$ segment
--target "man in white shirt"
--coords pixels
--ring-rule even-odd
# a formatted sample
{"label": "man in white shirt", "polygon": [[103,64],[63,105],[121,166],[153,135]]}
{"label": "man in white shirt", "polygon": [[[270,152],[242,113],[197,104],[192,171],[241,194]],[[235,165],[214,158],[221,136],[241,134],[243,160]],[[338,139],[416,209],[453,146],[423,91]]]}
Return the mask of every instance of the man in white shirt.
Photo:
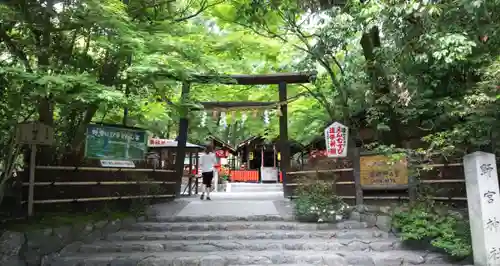
{"label": "man in white shirt", "polygon": [[205,153],[200,156],[200,166],[202,174],[202,183],[204,188],[202,190],[202,194],[200,198],[202,201],[204,198],[206,192],[207,196],[206,199],[211,201],[210,196],[210,192],[212,185],[212,181],[214,176],[215,166],[217,162],[217,159],[215,155],[211,146],[210,145],[205,148]]}

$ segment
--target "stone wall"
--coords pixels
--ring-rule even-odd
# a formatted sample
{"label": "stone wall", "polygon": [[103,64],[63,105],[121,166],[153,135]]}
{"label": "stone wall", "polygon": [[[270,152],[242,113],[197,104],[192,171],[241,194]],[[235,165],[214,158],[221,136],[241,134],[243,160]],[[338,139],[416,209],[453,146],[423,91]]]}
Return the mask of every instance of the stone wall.
{"label": "stone wall", "polygon": [[106,221],[90,222],[86,224],[81,224],[36,230],[25,232],[21,232],[3,231],[0,237],[0,265],[17,266],[35,266],[44,265],[43,261],[52,256],[56,256],[61,253],[74,251],[78,250],[81,245],[105,238],[109,234],[114,233],[144,219],[144,217],[139,218],[129,218]]}
{"label": "stone wall", "polygon": [[403,207],[397,206],[388,206],[366,205],[359,205],[354,207],[350,215],[350,219],[367,223],[369,227],[375,226],[381,230],[387,232],[392,232],[392,217],[393,213]]}
{"label": "stone wall", "polygon": [[[366,222],[370,227],[374,226],[386,232],[391,232],[396,233],[392,226],[392,218],[393,214],[397,212],[402,211],[408,210],[408,207],[397,204],[389,206],[369,205],[362,205],[354,206],[352,211],[349,217],[350,219],[362,222]],[[467,210],[461,209],[451,209],[443,206],[442,208],[436,207],[435,206],[435,210],[440,213],[444,216],[449,215],[455,217],[460,220],[468,219]]]}

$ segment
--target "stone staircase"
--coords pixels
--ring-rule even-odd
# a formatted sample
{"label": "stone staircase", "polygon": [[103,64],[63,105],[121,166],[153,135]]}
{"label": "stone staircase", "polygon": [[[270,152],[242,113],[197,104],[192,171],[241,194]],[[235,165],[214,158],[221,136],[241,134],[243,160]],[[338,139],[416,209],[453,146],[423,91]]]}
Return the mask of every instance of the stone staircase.
{"label": "stone staircase", "polygon": [[175,216],[154,218],[131,225],[126,229],[107,236],[105,239],[88,244],[83,244],[73,250],[64,251],[57,256],[45,260],[43,266],[80,266],[84,265],[103,266],[135,266],[186,265],[220,266],[227,265],[328,265],[345,266],[349,265],[364,266],[436,265],[448,265],[441,256],[433,253],[410,251],[403,248],[396,237],[375,228],[368,228],[367,223],[355,221],[346,221],[335,224],[308,224],[286,221],[279,215],[239,217],[235,216],[189,217]]}

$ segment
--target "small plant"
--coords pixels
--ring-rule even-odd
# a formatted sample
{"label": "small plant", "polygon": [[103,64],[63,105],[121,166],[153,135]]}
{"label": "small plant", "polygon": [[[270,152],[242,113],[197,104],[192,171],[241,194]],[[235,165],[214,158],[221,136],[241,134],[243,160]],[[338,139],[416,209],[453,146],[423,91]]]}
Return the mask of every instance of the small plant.
{"label": "small plant", "polygon": [[333,222],[341,220],[345,215],[348,208],[348,205],[341,200],[335,193],[332,183],[318,180],[308,181],[300,182],[296,190],[296,197],[294,206],[295,210],[295,214],[298,220],[306,222]]}
{"label": "small plant", "polygon": [[442,212],[431,203],[421,203],[414,206],[408,210],[395,213],[393,220],[393,225],[395,229],[399,231],[403,240],[408,241],[418,241],[422,243],[426,243],[448,254],[452,257],[459,259],[467,257],[472,254],[472,249],[470,235],[470,228],[467,220],[461,217],[450,215],[448,211]]}
{"label": "small plant", "polygon": [[228,166],[222,166],[220,169],[219,174],[221,182],[222,181],[228,181],[230,176],[230,170]]}

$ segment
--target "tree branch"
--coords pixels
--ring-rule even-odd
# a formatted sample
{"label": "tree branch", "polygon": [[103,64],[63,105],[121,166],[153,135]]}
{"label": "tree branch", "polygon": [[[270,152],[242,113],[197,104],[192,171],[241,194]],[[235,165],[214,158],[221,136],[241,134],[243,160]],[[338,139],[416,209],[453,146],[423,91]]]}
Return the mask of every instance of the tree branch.
{"label": "tree branch", "polygon": [[331,119],[334,119],[334,115],[333,108],[331,108],[331,106],[328,102],[326,98],[323,94],[313,92],[310,88],[302,84],[299,84],[299,85],[307,90],[308,94],[309,94],[315,98],[325,109],[328,113]]}
{"label": "tree branch", "polygon": [[27,72],[32,72],[32,69],[29,63],[28,58],[26,54],[20,47],[20,45],[16,44],[7,33],[3,26],[3,25],[0,24],[0,40],[3,40],[11,53],[17,57],[18,59],[22,61],[24,66],[25,66]]}
{"label": "tree branch", "polygon": [[192,14],[179,18],[175,19],[174,22],[182,22],[188,20],[197,16],[209,8],[225,2],[225,0],[221,0],[211,4],[208,4],[206,0],[204,0],[201,6],[197,11]]}

